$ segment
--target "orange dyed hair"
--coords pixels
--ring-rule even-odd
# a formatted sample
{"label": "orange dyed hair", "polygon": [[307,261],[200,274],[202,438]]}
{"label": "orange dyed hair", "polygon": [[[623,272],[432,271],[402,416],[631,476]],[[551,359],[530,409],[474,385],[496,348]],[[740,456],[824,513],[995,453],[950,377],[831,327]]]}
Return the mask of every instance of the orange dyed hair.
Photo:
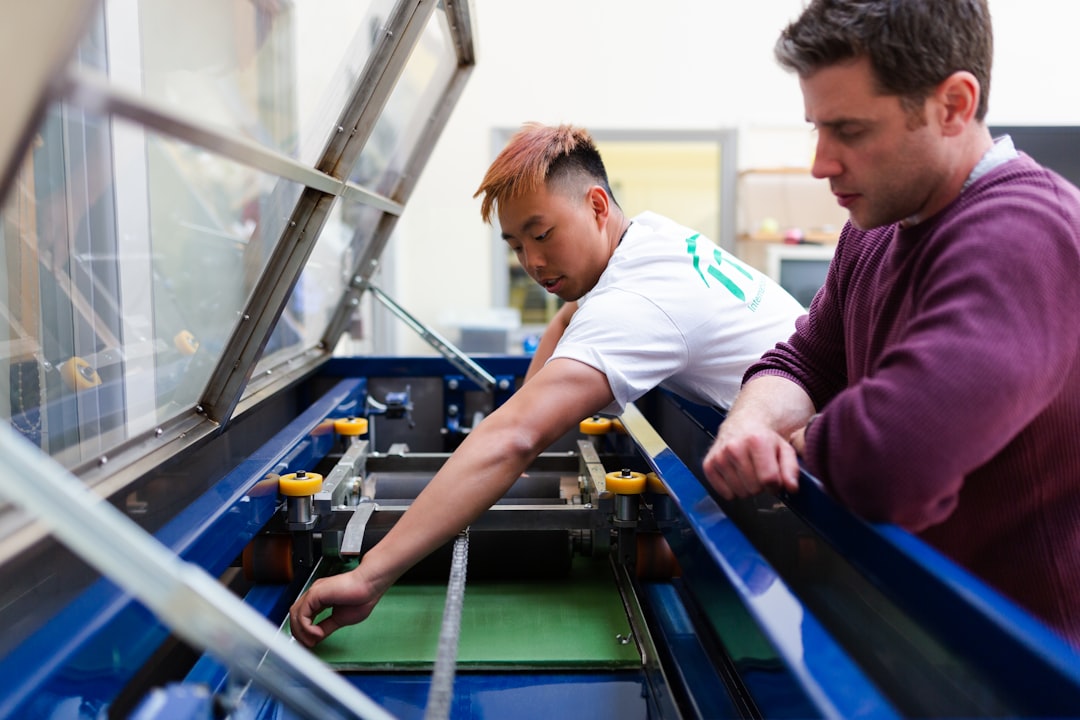
{"label": "orange dyed hair", "polygon": [[499,203],[536,191],[545,183],[581,172],[587,175],[595,182],[602,185],[608,195],[612,195],[604,166],[594,142],[587,130],[569,125],[548,126],[537,123],[526,123],[510,140],[490,166],[473,198],[483,194],[481,212],[484,222],[490,223],[496,207]]}

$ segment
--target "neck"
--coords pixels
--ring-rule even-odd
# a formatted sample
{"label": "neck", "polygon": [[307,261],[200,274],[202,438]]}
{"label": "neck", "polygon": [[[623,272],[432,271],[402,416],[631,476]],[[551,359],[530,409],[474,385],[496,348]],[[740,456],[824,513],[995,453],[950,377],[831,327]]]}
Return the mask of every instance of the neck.
{"label": "neck", "polygon": [[617,216],[613,215],[609,224],[613,232],[610,238],[612,242],[612,248],[617,247],[622,240],[631,224],[631,220],[620,213]]}

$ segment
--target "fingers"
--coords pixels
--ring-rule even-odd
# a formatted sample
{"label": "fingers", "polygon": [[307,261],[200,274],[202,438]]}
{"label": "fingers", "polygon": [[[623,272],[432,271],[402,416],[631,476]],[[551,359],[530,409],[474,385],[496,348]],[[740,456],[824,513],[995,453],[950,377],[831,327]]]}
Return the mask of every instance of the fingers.
{"label": "fingers", "polygon": [[795,449],[774,432],[753,433],[731,438],[720,435],[707,455],[703,464],[705,476],[715,490],[726,500],[752,496],[767,489],[797,491],[799,467]]}
{"label": "fingers", "polygon": [[[360,622],[367,618],[380,596],[382,591],[369,584],[358,570],[320,579],[313,583],[307,592],[290,607],[290,629],[294,637],[302,644],[309,648],[324,640],[340,628]],[[316,618],[327,608],[331,609],[330,613],[317,622]]]}
{"label": "fingers", "polygon": [[318,581],[292,605],[289,612],[290,620],[290,629],[294,638],[307,647],[312,647],[323,639],[332,631],[331,627],[337,623],[329,622],[332,614],[320,624],[315,624],[314,619],[324,608],[317,591]]}

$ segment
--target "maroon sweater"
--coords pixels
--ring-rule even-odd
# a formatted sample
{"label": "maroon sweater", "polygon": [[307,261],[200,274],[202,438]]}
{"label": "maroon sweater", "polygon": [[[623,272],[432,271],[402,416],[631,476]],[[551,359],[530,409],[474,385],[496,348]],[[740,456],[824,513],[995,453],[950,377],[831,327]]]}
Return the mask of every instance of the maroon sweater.
{"label": "maroon sweater", "polygon": [[807,437],[806,464],[836,498],[866,519],[904,526],[1032,612],[1080,647],[1080,191],[1023,155],[988,172],[943,211],[912,228],[887,227],[865,232],[845,226],[827,280],[789,342],[780,344],[746,372],[780,374],[802,385],[821,413]]}

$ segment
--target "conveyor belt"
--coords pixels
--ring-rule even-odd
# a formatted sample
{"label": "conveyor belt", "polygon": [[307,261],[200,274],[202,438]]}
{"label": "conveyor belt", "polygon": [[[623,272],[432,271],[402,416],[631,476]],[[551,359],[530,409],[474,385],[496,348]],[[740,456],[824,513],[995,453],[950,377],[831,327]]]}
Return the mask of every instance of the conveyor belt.
{"label": "conveyor belt", "polygon": [[[620,668],[640,666],[641,658],[635,643],[622,644],[617,636],[629,636],[630,627],[606,557],[590,558],[578,557],[567,577],[554,580],[470,581],[462,611],[458,669],[565,668]],[[341,629],[315,648],[319,657],[339,670],[413,670],[430,668],[435,659],[446,592],[445,584],[397,584],[390,589],[365,623]]]}

